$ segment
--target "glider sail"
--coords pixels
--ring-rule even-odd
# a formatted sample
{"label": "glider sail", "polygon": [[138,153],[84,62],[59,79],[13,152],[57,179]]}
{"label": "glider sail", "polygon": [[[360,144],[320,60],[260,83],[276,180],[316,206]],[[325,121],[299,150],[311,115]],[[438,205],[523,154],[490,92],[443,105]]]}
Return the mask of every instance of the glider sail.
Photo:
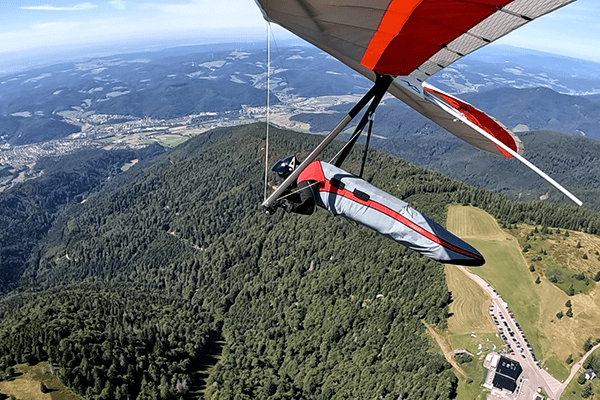
{"label": "glider sail", "polygon": [[276,23],[328,53],[374,82],[377,76],[387,75],[395,78],[387,91],[456,136],[478,148],[501,156],[519,159],[580,206],[581,201],[522,157],[523,147],[519,138],[496,120],[472,106],[426,83],[427,78],[466,55],[496,40],[530,21],[566,5],[575,0],[276,0],[256,0],[266,20]]}
{"label": "glider sail", "polygon": [[411,76],[422,81],[467,54],[503,36],[530,21],[568,4],[575,0],[276,0],[256,0],[266,19],[278,24],[337,58],[352,68],[373,78],[374,74],[400,76]]}

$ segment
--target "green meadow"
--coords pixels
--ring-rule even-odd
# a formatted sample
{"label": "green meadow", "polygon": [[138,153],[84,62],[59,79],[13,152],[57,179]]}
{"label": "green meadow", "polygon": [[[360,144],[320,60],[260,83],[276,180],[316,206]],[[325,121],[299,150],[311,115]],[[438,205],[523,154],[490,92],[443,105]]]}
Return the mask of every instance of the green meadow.
{"label": "green meadow", "polygon": [[[596,378],[592,380],[587,382],[582,385],[578,383],[577,379],[582,372],[583,374],[583,368],[578,368],[580,369],[563,392],[560,399],[563,400],[582,400],[582,393],[587,385],[591,384],[593,390],[594,396],[587,398],[590,399],[596,399],[600,398],[600,379]],[[600,357],[600,349],[596,349],[592,354],[596,357]]]}
{"label": "green meadow", "polygon": [[[594,284],[587,292],[581,292],[569,297],[566,292],[549,280],[544,271],[530,271],[531,262],[522,251],[523,247],[517,238],[523,239],[522,232],[534,231],[535,227],[523,225],[512,231],[502,229],[490,215],[475,207],[451,206],[448,211],[448,229],[473,245],[484,255],[486,262],[484,266],[470,268],[470,271],[480,276],[493,286],[508,304],[535,351],[537,357],[553,376],[562,381],[568,377],[570,367],[565,361],[571,354],[576,361],[581,357],[583,344],[588,337],[600,337],[600,295]],[[564,239],[556,236],[554,242],[543,244],[548,235],[540,235],[533,241],[536,246],[548,246],[544,258],[555,260],[551,253],[561,254],[562,259],[575,261],[580,258],[576,252],[580,252],[582,247],[587,247],[587,251],[591,253],[595,252],[597,237],[577,232],[573,232]],[[569,299],[572,304],[572,319],[564,315],[568,309],[565,305]],[[583,266],[588,275],[595,271],[592,262]],[[481,314],[480,309],[472,306],[473,314]],[[573,254],[565,254],[567,248],[573,249]],[[579,271],[566,268],[572,275]],[[561,266],[571,266],[567,263],[559,260]],[[575,240],[582,243],[581,247],[576,246]],[[558,312],[564,313],[562,318],[557,317]],[[460,313],[467,313],[468,307]],[[564,241],[566,245],[558,247]],[[468,316],[461,319],[468,320]]]}

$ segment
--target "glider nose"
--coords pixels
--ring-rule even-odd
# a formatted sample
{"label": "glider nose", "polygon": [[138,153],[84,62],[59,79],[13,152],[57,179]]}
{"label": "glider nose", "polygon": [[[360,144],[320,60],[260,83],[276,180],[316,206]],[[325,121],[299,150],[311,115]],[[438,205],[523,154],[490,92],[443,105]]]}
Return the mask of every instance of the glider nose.
{"label": "glider nose", "polygon": [[[445,255],[437,260],[443,263],[471,267],[477,267],[485,264],[485,259],[479,252],[479,251],[467,243],[456,237],[453,237],[453,244],[458,247],[460,246],[460,252],[446,249]],[[448,232],[448,234],[453,235]]]}
{"label": "glider nose", "polygon": [[470,267],[476,267],[481,266],[485,264],[485,260],[484,257],[479,254],[478,253],[479,257],[469,259],[465,259],[455,260],[451,262],[453,264]]}

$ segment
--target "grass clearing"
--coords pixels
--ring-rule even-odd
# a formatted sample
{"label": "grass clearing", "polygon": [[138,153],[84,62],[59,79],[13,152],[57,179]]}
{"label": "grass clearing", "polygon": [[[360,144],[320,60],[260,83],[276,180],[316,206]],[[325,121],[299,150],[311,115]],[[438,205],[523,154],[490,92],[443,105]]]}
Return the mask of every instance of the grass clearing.
{"label": "grass clearing", "polygon": [[497,333],[497,330],[490,316],[488,311],[491,300],[490,296],[486,293],[473,281],[467,277],[462,271],[455,267],[447,264],[444,268],[447,286],[452,294],[452,302],[449,306],[449,310],[451,314],[448,320],[448,329],[453,335],[462,334],[471,334],[472,332],[483,333]]}
{"label": "grass clearing", "polygon": [[139,162],[139,159],[134,159],[129,162],[124,164],[121,168],[122,171],[124,172],[131,168],[134,165],[138,162]]}
{"label": "grass clearing", "polygon": [[462,364],[460,365],[467,375],[472,381],[466,379],[460,379],[458,384],[456,400],[485,400],[490,391],[482,386],[485,381],[487,371],[483,366],[483,362],[475,358],[471,362]]}
{"label": "grass clearing", "polygon": [[[600,238],[578,232],[570,232],[566,238],[563,229],[561,233],[543,234],[531,236],[528,243],[532,243],[531,259],[525,259],[529,256],[521,252],[523,246],[519,243],[536,227],[524,225],[520,225],[509,232],[502,229],[491,216],[480,209],[455,205],[448,209],[448,229],[465,239],[482,253],[487,261],[484,266],[470,268],[470,271],[480,276],[493,286],[508,304],[533,347],[538,359],[545,361],[544,365],[553,376],[560,380],[566,379],[570,367],[565,361],[571,353],[576,362],[581,356],[583,344],[588,337],[596,338],[600,336],[600,292],[595,284],[588,292],[569,296],[562,290],[548,280],[541,266],[532,273],[529,269],[533,256],[557,260],[578,260],[576,255],[562,254],[558,259],[558,254],[569,249],[577,249],[586,248],[588,253],[595,254],[596,245],[600,246]],[[595,257],[588,257],[589,263],[573,270],[591,274],[594,270]],[[573,318],[565,317],[560,319],[555,315],[561,310],[564,314],[568,309],[564,304],[571,299]],[[540,284],[534,283],[540,276]],[[473,307],[473,313],[481,313]],[[581,247],[577,247],[577,242],[581,242]],[[545,248],[547,254],[540,253]],[[562,264],[571,268],[569,263]],[[468,320],[468,316],[461,319]]]}
{"label": "grass clearing", "polygon": [[503,298],[508,304],[536,352],[539,358],[543,352],[540,340],[542,334],[534,322],[539,321],[541,300],[535,291],[534,284],[520,254],[516,241],[491,241],[483,239],[472,239],[468,242],[479,250],[486,259],[486,263],[483,267],[470,268],[470,271],[485,279]]}
{"label": "grass clearing", "polygon": [[[0,393],[11,397],[11,395],[20,400],[79,400],[82,398],[65,387],[60,381],[56,375],[45,374],[41,371],[49,371],[49,366],[47,362],[42,362],[33,366],[22,364],[15,366],[17,376],[10,379],[0,382]],[[42,393],[41,386],[42,381],[50,391],[47,393]]]}
{"label": "grass clearing", "polygon": [[448,328],[443,336],[449,348],[453,350],[467,350],[474,355],[473,361],[459,365],[466,375],[466,379],[458,374],[459,379],[457,400],[485,399],[489,391],[482,386],[488,371],[483,368],[483,360],[487,354],[500,349],[502,345],[501,339],[497,336],[497,330],[489,314],[488,309],[491,299],[477,284],[467,277],[464,273],[454,266],[447,265],[444,267],[447,285],[452,295],[452,302],[449,306],[449,311],[451,315],[448,320]]}
{"label": "grass clearing", "polygon": [[463,239],[476,238],[484,238],[487,240],[512,240],[511,236],[502,230],[494,218],[489,214],[477,207],[453,205],[448,207],[448,215],[447,224],[448,230]]}
{"label": "grass clearing", "polygon": [[[453,365],[454,372],[458,379],[457,395],[456,400],[483,400],[487,398],[488,390],[482,386],[485,380],[487,371],[483,367],[483,359],[479,356],[474,356],[472,361],[467,363],[459,364],[452,354],[454,349],[465,349],[471,346],[465,345],[472,339],[470,335],[457,335],[459,339],[452,335],[449,329],[444,332],[440,332],[434,328],[425,323],[432,345],[438,347],[444,355]],[[470,338],[465,340],[466,337]]]}
{"label": "grass clearing", "polygon": [[600,237],[579,232],[540,227],[534,227],[522,224],[511,229],[512,234],[518,239],[521,246],[531,248],[523,255],[529,265],[533,265],[536,271],[546,275],[551,281],[567,294],[572,285],[576,293],[588,293],[595,288],[594,276],[600,271]]}

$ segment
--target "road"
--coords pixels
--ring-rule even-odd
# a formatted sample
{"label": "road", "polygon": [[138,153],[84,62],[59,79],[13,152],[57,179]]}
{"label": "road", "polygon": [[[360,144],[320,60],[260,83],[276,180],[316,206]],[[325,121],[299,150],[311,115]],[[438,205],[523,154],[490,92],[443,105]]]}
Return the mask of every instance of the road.
{"label": "road", "polygon": [[513,353],[505,356],[519,362],[523,370],[522,376],[524,381],[518,388],[513,399],[531,399],[538,387],[542,387],[552,400],[558,400],[564,388],[560,381],[551,376],[547,371],[541,369],[536,363],[531,352],[528,349],[528,343],[516,321],[510,314],[505,302],[492,286],[480,277],[472,273],[464,267],[456,266],[466,275],[480,286],[492,299],[490,307],[492,317],[499,328],[500,333],[506,337],[505,343],[509,344]]}

